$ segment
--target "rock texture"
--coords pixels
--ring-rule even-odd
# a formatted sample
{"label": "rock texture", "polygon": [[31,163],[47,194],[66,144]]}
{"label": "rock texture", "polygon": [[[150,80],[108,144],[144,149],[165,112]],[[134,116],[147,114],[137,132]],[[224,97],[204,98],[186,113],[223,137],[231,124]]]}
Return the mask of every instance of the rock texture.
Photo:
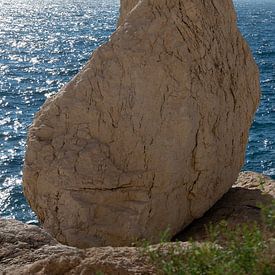
{"label": "rock texture", "polygon": [[24,225],[20,222],[13,220],[0,220],[0,275],[28,275],[35,274],[46,275],[81,274],[86,275],[99,274],[121,275],[132,274],[155,274],[153,267],[148,264],[148,259],[144,258],[142,254],[138,248],[129,248],[131,247],[117,248],[108,247],[100,248],[91,248],[87,250],[83,250],[59,244],[43,230],[35,226]]}
{"label": "rock texture", "polygon": [[[138,248],[131,247],[115,248],[109,247],[85,249],[85,250],[75,248],[62,245],[58,243],[43,230],[35,226],[25,225],[17,221],[0,219],[0,274],[12,275],[29,274],[51,275],[74,274],[95,274],[100,271],[107,275],[122,274],[156,274],[155,270],[149,263],[148,259],[144,257]],[[193,223],[176,238],[183,240],[191,238],[202,241],[206,238],[204,227],[210,222],[214,223],[218,222],[222,219],[227,221],[230,227],[240,223],[255,221],[261,225],[259,204],[270,204],[275,198],[275,182],[261,175],[255,173],[247,172],[241,174],[235,186],[201,219]],[[188,247],[188,242],[180,243],[184,248]]]}
{"label": "rock texture", "polygon": [[120,0],[120,16],[118,22],[118,26],[120,26],[125,20],[127,16],[136,5],[138,4],[139,0]]}
{"label": "rock texture", "polygon": [[115,246],[128,245],[137,239],[145,238],[157,243],[159,233],[169,227],[173,235],[202,215],[234,184],[243,163],[249,128],[259,100],[259,80],[258,70],[247,45],[236,26],[236,16],[231,0],[202,1],[198,0],[141,0],[122,21],[120,26],[107,43],[95,51],[87,64],[79,74],[57,94],[48,100],[37,115],[29,132],[24,173],[24,193],[46,230],[52,233],[60,242],[80,247],[111,245]]}

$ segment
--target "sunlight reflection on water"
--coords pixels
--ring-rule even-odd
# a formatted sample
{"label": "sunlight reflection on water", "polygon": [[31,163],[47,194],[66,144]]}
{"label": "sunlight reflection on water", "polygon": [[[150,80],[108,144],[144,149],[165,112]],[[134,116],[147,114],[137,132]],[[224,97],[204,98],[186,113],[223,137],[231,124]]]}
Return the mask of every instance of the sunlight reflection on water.
{"label": "sunlight reflection on water", "polygon": [[[0,41],[2,41],[0,48],[0,154],[0,216],[14,218],[31,223],[35,222],[35,216],[29,207],[22,193],[21,180],[24,151],[27,129],[31,122],[34,114],[44,102],[46,98],[55,93],[71,78],[76,74],[89,58],[92,51],[107,40],[109,36],[114,30],[117,17],[119,0],[92,0],[88,1],[78,0],[59,0],[55,1],[51,0],[40,1],[30,0],[0,0]],[[274,33],[275,27],[275,1],[263,0],[265,1],[237,0],[236,5],[239,17],[239,26],[252,48],[257,62],[261,69],[262,102],[250,134],[245,169],[262,172],[275,177],[275,41]]]}

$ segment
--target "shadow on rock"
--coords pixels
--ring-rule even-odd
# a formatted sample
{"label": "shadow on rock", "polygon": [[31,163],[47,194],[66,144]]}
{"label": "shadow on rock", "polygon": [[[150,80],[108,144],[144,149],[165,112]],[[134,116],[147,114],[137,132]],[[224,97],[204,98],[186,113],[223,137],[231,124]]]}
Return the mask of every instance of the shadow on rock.
{"label": "shadow on rock", "polygon": [[208,211],[205,214],[202,218],[196,220],[185,229],[174,237],[173,240],[186,241],[192,239],[198,241],[202,241],[207,239],[207,228],[210,224],[215,225],[219,224],[222,221],[226,221],[229,227],[234,227],[235,225],[247,223],[249,224],[256,223],[261,226],[262,222],[262,217],[261,210],[262,206],[271,204],[275,196],[275,182],[269,178],[253,172],[243,172],[234,186]]}

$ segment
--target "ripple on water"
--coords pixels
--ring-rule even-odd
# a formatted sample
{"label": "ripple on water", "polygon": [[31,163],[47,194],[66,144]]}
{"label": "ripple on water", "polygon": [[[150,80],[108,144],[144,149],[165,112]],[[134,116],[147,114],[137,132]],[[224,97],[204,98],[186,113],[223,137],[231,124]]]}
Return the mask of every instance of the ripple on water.
{"label": "ripple on water", "polygon": [[[114,31],[118,12],[119,0],[47,0],[43,1],[29,0],[0,0],[0,41],[6,41],[0,45],[0,187],[0,215],[4,217],[15,218],[32,224],[36,219],[23,196],[21,187],[24,150],[27,129],[31,122],[34,114],[48,97],[57,92],[70,78],[76,74],[89,58],[92,51],[107,40],[110,34]],[[275,23],[275,2],[271,0],[254,1],[250,0],[235,0],[239,18],[239,26],[252,48],[257,62],[261,70],[262,102],[251,130],[247,152],[247,161],[244,168],[264,173],[275,177],[275,74],[275,39],[274,35]]]}
{"label": "ripple on water", "polygon": [[34,114],[48,97],[52,95],[58,90],[73,76],[78,72],[88,59],[93,49],[106,41],[115,28],[119,1],[107,0],[102,1],[96,0],[85,1],[71,0],[59,1],[48,0],[44,1],[24,0],[0,0],[0,40],[6,42],[1,44],[0,51],[0,71],[1,75],[0,84],[0,208],[0,216],[14,218],[28,222],[33,223],[35,216],[30,209],[23,195],[21,186],[24,149],[27,129],[31,122]]}

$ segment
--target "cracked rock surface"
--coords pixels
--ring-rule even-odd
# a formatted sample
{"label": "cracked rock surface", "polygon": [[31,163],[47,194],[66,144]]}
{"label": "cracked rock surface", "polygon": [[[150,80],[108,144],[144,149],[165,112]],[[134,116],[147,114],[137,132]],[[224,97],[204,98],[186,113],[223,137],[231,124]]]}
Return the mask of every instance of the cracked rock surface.
{"label": "cracked rock surface", "polygon": [[122,24],[125,20],[127,16],[136,5],[138,4],[139,0],[120,0],[120,16],[118,20],[118,26]]}
{"label": "cracked rock surface", "polygon": [[[138,248],[131,247],[115,248],[111,247],[95,248],[91,248],[87,250],[61,245],[43,230],[36,226],[27,225],[15,220],[8,220],[0,219],[0,275],[25,275],[38,274],[42,275],[85,274],[89,275],[96,274],[124,275],[129,274],[155,274],[153,267],[148,264],[148,259],[144,257]],[[187,246],[183,242],[183,247]]]}
{"label": "cracked rock surface", "polygon": [[122,1],[120,25],[108,42],[97,49],[81,72],[58,93],[47,101],[36,116],[29,131],[23,181],[25,195],[46,230],[63,243],[79,247],[102,246],[110,245],[115,246],[129,245],[138,239],[147,239],[157,243],[160,233],[169,228],[173,236],[209,209],[233,185],[243,164],[248,133],[260,94],[258,70],[248,47],[237,28],[235,11],[231,0],[213,0],[209,1],[195,0],[141,0],[137,1]]}
{"label": "cracked rock surface", "polygon": [[205,213],[203,217],[195,221],[182,232],[174,238],[184,242],[191,238],[197,241],[205,241],[208,236],[206,228],[209,228],[210,225],[218,225],[222,221],[226,221],[228,225],[228,228],[233,228],[237,225],[244,224],[252,224],[257,223],[260,228],[262,227],[264,232],[265,223],[263,217],[261,207],[271,205],[275,198],[275,181],[264,175],[253,172],[241,172],[235,184],[209,211]]}

